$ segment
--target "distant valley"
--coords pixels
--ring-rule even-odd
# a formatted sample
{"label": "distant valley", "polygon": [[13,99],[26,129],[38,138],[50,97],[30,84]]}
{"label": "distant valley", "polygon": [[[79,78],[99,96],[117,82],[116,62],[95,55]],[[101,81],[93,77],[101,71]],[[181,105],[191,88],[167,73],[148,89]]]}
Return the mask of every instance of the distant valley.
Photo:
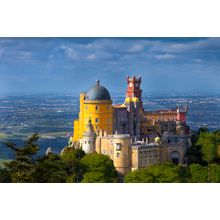
{"label": "distant valley", "polygon": [[[13,155],[6,148],[3,143],[7,141],[12,141],[18,144],[18,145],[30,135],[35,132],[39,133],[41,137],[39,141],[40,149],[39,154],[43,154],[49,146],[57,153],[66,145],[73,131],[73,120],[78,117],[79,100],[79,96],[67,95],[26,95],[24,96],[0,96],[0,158],[3,159],[13,158]],[[189,109],[187,117],[188,124],[195,130],[202,126],[206,126],[211,130],[215,130],[220,129],[220,96],[201,96],[167,97],[145,96],[143,98],[145,110],[154,110],[159,109],[174,108],[178,105],[188,105]],[[122,103],[124,100],[124,96],[112,97],[114,103]]]}

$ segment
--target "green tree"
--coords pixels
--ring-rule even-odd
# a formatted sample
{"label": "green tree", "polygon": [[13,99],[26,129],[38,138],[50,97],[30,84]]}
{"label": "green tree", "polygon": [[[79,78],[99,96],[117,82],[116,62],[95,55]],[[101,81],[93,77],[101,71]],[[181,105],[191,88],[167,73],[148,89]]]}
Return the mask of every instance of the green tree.
{"label": "green tree", "polygon": [[199,131],[193,131],[191,139],[192,143],[192,145],[189,149],[188,148],[186,153],[187,155],[188,162],[189,166],[191,164],[197,163],[203,165],[207,165],[207,162],[203,160],[203,156],[201,150],[202,146],[201,145],[197,143],[200,135],[202,133],[208,132],[208,129],[204,127],[202,127],[197,130]]}
{"label": "green tree", "polygon": [[64,163],[65,169],[67,173],[68,177],[67,178],[67,182],[80,182],[83,178],[84,170],[81,163],[81,159],[85,156],[85,152],[81,149],[75,149],[72,147],[65,147],[63,151],[61,157],[61,158]]}
{"label": "green tree", "polygon": [[189,166],[190,174],[190,182],[195,183],[204,183],[208,182],[208,171],[207,167],[204,167],[199,164],[193,164]]}
{"label": "green tree", "polygon": [[153,183],[154,181],[154,177],[151,173],[147,172],[147,169],[142,169],[140,170],[136,170],[132,172],[129,172],[125,177],[124,182],[127,183]]}
{"label": "green tree", "polygon": [[8,183],[12,182],[9,170],[4,168],[0,168],[0,183]]}
{"label": "green tree", "polygon": [[128,183],[172,183],[185,182],[186,180],[186,171],[182,166],[167,162],[168,163],[163,163],[165,164],[151,166],[144,169],[143,169],[128,173],[125,177],[125,182]]}
{"label": "green tree", "polygon": [[35,171],[32,175],[34,179],[34,182],[43,183],[62,183],[66,182],[68,175],[65,169],[65,163],[61,160],[60,156],[52,153],[48,155],[43,157],[38,160],[35,167]]}
{"label": "green tree", "polygon": [[108,183],[113,182],[117,182],[117,173],[112,161],[108,156],[100,154],[94,153],[90,154],[87,154],[81,161],[81,163],[84,168],[84,177],[82,182],[93,182],[91,183],[99,182],[103,182]]}
{"label": "green tree", "polygon": [[16,182],[20,183],[21,182],[33,182],[32,173],[34,172],[35,162],[33,158],[34,155],[38,152],[39,148],[37,144],[38,138],[39,138],[38,134],[34,133],[26,142],[25,140],[24,146],[20,147],[17,147],[15,143],[9,142],[5,144],[5,145],[15,153],[15,160],[12,161],[8,163],[4,163],[9,172],[12,180],[12,182]]}
{"label": "green tree", "polygon": [[201,151],[203,156],[203,160],[204,160],[208,163],[215,162],[219,160],[218,149],[219,144],[220,146],[220,132],[218,131],[216,132],[212,132],[206,133],[208,132],[202,132],[199,136],[197,143],[197,145],[200,145],[201,147]]}
{"label": "green tree", "polygon": [[209,166],[208,170],[209,174],[208,177],[209,175],[209,182],[214,183],[220,183],[220,165],[218,164],[213,163],[208,165]]}
{"label": "green tree", "polygon": [[104,183],[106,182],[106,178],[104,174],[104,173],[96,171],[91,171],[93,172],[89,172],[85,173],[84,177],[82,181],[82,183]]}

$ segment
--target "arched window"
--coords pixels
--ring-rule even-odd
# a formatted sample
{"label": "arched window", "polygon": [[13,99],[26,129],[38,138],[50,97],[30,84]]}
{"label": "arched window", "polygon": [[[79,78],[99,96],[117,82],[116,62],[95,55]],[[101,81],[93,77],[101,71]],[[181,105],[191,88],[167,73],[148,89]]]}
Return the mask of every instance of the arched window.
{"label": "arched window", "polygon": [[97,111],[98,110],[98,106],[95,106],[95,110]]}
{"label": "arched window", "polygon": [[172,163],[176,164],[176,165],[180,163],[180,156],[179,152],[175,151],[173,151],[172,153],[171,151],[170,158],[172,162]]}

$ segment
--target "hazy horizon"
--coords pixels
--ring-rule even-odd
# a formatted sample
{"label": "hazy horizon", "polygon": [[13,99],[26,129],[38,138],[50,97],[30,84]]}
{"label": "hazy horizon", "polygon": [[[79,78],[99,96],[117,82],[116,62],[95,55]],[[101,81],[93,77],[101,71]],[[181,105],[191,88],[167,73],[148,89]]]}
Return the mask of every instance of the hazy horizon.
{"label": "hazy horizon", "polygon": [[[153,93],[155,92],[145,93],[143,91],[142,96],[143,98],[148,96],[155,97],[159,96],[160,97],[170,97],[193,96],[205,96],[203,97],[210,96],[220,96],[220,91],[219,93],[203,92],[163,92]],[[50,91],[52,92],[10,92],[0,93],[0,97],[9,96],[39,96],[43,95],[47,96],[70,96],[79,97],[80,93],[76,92],[59,92],[59,93]],[[110,93],[111,97],[124,96],[126,95],[125,92],[111,92],[110,90]],[[85,92],[83,89],[81,92]]]}

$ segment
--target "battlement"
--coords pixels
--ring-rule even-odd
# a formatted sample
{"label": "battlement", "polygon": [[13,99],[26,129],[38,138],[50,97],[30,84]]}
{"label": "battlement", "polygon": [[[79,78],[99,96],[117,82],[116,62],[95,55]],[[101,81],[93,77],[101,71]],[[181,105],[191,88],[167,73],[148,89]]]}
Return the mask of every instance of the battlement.
{"label": "battlement", "polygon": [[134,83],[141,83],[141,78],[140,73],[138,77],[137,77],[134,75],[131,77],[127,75],[127,83],[133,82]]}

